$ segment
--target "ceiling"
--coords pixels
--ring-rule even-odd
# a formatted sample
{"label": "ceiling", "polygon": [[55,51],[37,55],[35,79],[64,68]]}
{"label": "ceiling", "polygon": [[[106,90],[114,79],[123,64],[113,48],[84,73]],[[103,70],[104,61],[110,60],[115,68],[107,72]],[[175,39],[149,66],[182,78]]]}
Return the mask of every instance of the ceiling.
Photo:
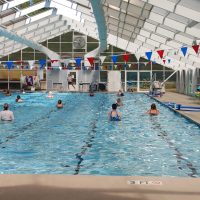
{"label": "ceiling", "polygon": [[[0,0],[0,57],[7,55],[29,46],[37,49],[47,54],[50,58],[55,57],[54,53],[38,44],[66,32],[73,30],[83,33],[99,40],[102,51],[110,44],[131,53],[136,54],[136,57],[145,57],[145,52],[149,51],[153,51],[152,59],[159,63],[164,64],[156,52],[156,50],[165,49],[164,58],[173,60],[173,62],[165,64],[172,69],[192,69],[199,68],[200,64],[200,55],[195,53],[191,46],[195,44],[200,44],[200,0],[98,0],[33,0]],[[188,52],[184,58],[180,49],[183,45],[188,47]]]}

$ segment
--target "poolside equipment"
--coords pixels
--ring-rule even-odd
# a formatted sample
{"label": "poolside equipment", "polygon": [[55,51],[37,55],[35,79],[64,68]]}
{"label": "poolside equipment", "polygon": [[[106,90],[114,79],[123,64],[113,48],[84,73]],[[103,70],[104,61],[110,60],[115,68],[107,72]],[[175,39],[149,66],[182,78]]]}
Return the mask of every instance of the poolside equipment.
{"label": "poolside equipment", "polygon": [[179,104],[177,104],[173,102],[166,102],[164,103],[167,107],[168,106],[175,109],[175,110],[186,111],[196,112],[200,112],[200,106],[186,106]]}

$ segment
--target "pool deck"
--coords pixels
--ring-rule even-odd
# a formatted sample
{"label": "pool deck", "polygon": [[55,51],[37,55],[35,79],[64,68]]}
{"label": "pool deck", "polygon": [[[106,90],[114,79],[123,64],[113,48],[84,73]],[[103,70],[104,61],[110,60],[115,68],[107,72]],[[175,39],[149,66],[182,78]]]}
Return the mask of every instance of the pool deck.
{"label": "pool deck", "polygon": [[[152,177],[107,176],[81,176],[77,175],[73,176],[63,175],[0,175],[0,199],[5,200],[79,200],[155,200],[200,200],[200,178],[194,178]],[[174,102],[185,105],[199,106],[200,100],[195,99],[184,95],[169,92],[162,97],[155,98],[159,101],[166,102]],[[178,111],[195,121],[200,123],[200,113]]]}
{"label": "pool deck", "polygon": [[[163,102],[173,102],[177,104],[180,104],[186,106],[196,106],[200,107],[200,98],[197,98],[189,96],[186,95],[173,92],[168,92],[161,97],[156,97],[157,100]],[[199,124],[200,124],[200,112],[183,111],[175,110],[179,113],[189,118],[193,121]]]}
{"label": "pool deck", "polygon": [[103,176],[78,176],[56,175],[0,175],[0,199],[5,200],[76,200],[131,200],[129,199],[138,200],[200,200],[200,179],[190,178],[178,178],[144,177],[121,177],[113,176],[115,177]]}

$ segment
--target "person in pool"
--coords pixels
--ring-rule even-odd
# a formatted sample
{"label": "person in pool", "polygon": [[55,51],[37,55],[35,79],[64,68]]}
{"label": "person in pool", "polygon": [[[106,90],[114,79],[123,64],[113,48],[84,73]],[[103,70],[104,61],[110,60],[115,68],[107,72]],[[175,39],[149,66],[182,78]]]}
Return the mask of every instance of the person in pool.
{"label": "person in pool", "polygon": [[14,116],[12,111],[9,110],[9,106],[6,102],[3,107],[4,109],[4,110],[0,112],[0,120],[3,121],[10,121],[14,120]]}
{"label": "person in pool", "polygon": [[122,116],[120,112],[117,111],[117,104],[112,104],[112,109],[108,114],[110,122],[111,121],[121,121],[121,116]]}
{"label": "person in pool", "polygon": [[151,109],[147,111],[147,114],[152,115],[159,115],[160,113],[158,109],[157,111],[156,104],[154,103],[152,104],[151,105]]}
{"label": "person in pool", "polygon": [[58,100],[56,107],[59,108],[63,108],[62,100]]}
{"label": "person in pool", "polygon": [[11,93],[8,89],[5,93],[5,96],[11,96]]}
{"label": "person in pool", "polygon": [[117,94],[117,96],[124,96],[124,92],[123,94],[122,90],[119,90]]}
{"label": "person in pool", "polygon": [[17,95],[16,102],[18,103],[23,102],[23,101],[20,96],[21,95]]}
{"label": "person in pool", "polygon": [[50,91],[49,90],[47,97],[48,98],[54,98],[53,93]]}
{"label": "person in pool", "polygon": [[121,98],[118,98],[116,102],[116,103],[118,107],[123,106],[123,102],[122,102]]}

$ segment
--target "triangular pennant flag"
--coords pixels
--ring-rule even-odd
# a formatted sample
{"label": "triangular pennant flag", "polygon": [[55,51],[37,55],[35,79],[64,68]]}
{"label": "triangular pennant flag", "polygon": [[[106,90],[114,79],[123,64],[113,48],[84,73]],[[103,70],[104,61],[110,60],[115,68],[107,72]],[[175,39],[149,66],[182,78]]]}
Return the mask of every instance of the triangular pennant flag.
{"label": "triangular pennant flag", "polygon": [[148,62],[144,62],[144,65],[147,66]]}
{"label": "triangular pennant flag", "polygon": [[100,57],[101,64],[103,64],[103,63],[106,58],[106,56],[100,56],[99,59]]}
{"label": "triangular pennant flag", "polygon": [[30,60],[28,61],[30,68],[31,70],[34,66],[35,61],[34,60]]}
{"label": "triangular pennant flag", "polygon": [[45,59],[41,59],[39,60],[40,68],[41,69],[45,68],[44,67],[45,64],[46,66],[46,60]]}
{"label": "triangular pennant flag", "polygon": [[94,62],[94,57],[89,57],[87,58],[91,66],[93,66]]}
{"label": "triangular pennant flag", "polygon": [[118,55],[113,55],[112,58],[113,63],[116,64],[116,63],[118,59]]}
{"label": "triangular pennant flag", "polygon": [[82,58],[80,57],[76,58],[75,57],[76,65],[80,67],[81,65]]}
{"label": "triangular pennant flag", "polygon": [[[70,59],[65,59],[63,60],[65,64],[65,66],[69,66],[68,65],[70,61]],[[74,60],[74,62],[75,62],[75,61]]]}
{"label": "triangular pennant flag", "polygon": [[168,59],[168,63],[171,63],[171,59]]}
{"label": "triangular pennant flag", "polygon": [[128,64],[129,68],[131,68],[131,64]]}
{"label": "triangular pennant flag", "polygon": [[181,50],[184,56],[186,55],[188,47],[182,47]]}
{"label": "triangular pennant flag", "polygon": [[58,62],[60,60],[51,60],[51,63]]}
{"label": "triangular pennant flag", "polygon": [[196,53],[197,55],[199,50],[199,45],[193,45],[192,47]]}
{"label": "triangular pennant flag", "polygon": [[164,50],[158,50],[157,52],[161,59],[162,59],[164,54]]}
{"label": "triangular pennant flag", "polygon": [[130,55],[131,54],[126,54],[122,56],[124,57],[123,58],[125,62],[128,62]]}
{"label": "triangular pennant flag", "polygon": [[136,53],[135,56],[136,57],[138,62],[139,62],[140,56],[140,55]]}
{"label": "triangular pennant flag", "polygon": [[117,69],[117,65],[114,65],[114,68]]}
{"label": "triangular pennant flag", "polygon": [[152,52],[145,52],[145,53],[147,57],[148,61],[150,61],[152,56]]}
{"label": "triangular pennant flag", "polygon": [[163,61],[164,65],[166,62],[165,58]]}
{"label": "triangular pennant flag", "polygon": [[12,68],[14,68],[13,63],[13,61],[7,61],[6,64],[9,70]]}

